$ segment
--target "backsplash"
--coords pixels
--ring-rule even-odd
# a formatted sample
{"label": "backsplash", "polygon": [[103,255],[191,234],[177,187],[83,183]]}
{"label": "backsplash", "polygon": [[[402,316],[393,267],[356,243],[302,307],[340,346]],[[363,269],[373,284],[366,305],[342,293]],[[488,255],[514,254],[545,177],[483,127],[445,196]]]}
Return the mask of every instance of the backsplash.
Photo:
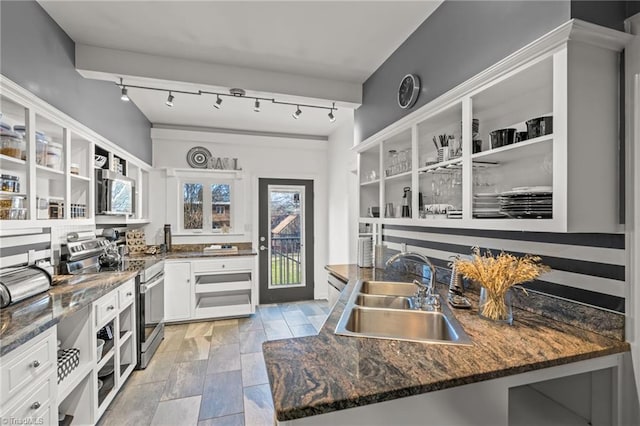
{"label": "backsplash", "polygon": [[35,261],[43,259],[47,259],[51,257],[51,228],[37,228],[37,229],[9,231],[5,230],[0,238],[0,268],[8,267],[18,265],[27,264],[29,257],[29,250],[34,250],[34,255],[33,260]]}
{"label": "backsplash", "polygon": [[391,250],[399,250],[401,243],[407,243],[407,250],[417,252],[429,257],[438,269],[438,279],[442,282],[448,282],[448,265],[453,255],[469,255],[472,245],[498,252],[502,250],[518,255],[531,254],[540,256],[543,263],[551,267],[552,271],[539,279],[522,286],[529,292],[527,296],[516,290],[515,306],[528,310],[624,341],[625,303],[625,243],[624,234],[573,234],[453,229],[396,225],[383,225],[382,240]]}

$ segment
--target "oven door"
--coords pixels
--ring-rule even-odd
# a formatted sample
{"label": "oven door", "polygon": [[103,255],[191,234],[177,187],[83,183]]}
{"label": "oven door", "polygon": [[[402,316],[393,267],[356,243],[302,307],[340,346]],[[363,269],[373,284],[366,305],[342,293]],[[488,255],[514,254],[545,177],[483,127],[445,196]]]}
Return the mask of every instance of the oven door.
{"label": "oven door", "polygon": [[138,319],[139,323],[139,340],[141,348],[141,352],[147,352],[150,346],[154,345],[156,338],[161,331],[164,323],[164,273],[160,273],[147,282],[140,284],[140,297],[139,304],[140,314]]}

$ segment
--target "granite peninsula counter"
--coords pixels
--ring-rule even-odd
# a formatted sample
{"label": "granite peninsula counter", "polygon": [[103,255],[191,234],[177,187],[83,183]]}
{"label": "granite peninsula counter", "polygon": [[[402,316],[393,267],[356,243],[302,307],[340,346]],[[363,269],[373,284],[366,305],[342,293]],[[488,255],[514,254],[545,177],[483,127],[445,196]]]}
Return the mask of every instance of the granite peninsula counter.
{"label": "granite peninsula counter", "polygon": [[358,268],[352,265],[327,266],[328,271],[349,281],[318,335],[299,338],[263,342],[263,352],[274,402],[275,415],[278,421],[287,421],[437,391],[552,367],[629,351],[629,344],[522,310],[515,310],[513,327],[493,323],[479,318],[476,310],[454,310],[454,315],[473,342],[472,346],[415,343],[404,341],[349,337],[333,334],[357,279],[410,281],[406,275],[379,270]]}

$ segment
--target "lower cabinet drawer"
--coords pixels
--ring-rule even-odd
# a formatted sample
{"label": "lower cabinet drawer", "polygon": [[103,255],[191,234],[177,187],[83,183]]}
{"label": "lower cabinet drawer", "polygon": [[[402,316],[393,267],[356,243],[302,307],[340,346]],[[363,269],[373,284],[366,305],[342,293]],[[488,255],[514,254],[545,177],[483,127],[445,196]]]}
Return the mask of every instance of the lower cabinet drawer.
{"label": "lower cabinet drawer", "polygon": [[51,403],[53,387],[52,382],[53,378],[51,377],[34,387],[34,389],[11,406],[2,414],[2,419],[10,419],[17,424],[49,424],[49,417],[51,413]]}
{"label": "lower cabinet drawer", "polygon": [[49,330],[40,335],[11,352],[0,359],[0,404],[3,404],[15,395],[30,385],[36,380],[51,372],[57,362],[56,354],[55,326],[53,330]]}
{"label": "lower cabinet drawer", "polygon": [[228,258],[193,262],[192,268],[194,273],[205,272],[218,272],[238,270],[252,270],[254,263],[254,257]]}
{"label": "lower cabinet drawer", "polygon": [[134,285],[135,285],[133,280],[125,284],[124,284],[118,288],[119,308],[122,309],[127,306],[134,301],[135,297]]}
{"label": "lower cabinet drawer", "polygon": [[118,291],[112,291],[112,292],[104,296],[94,303],[96,323],[96,326],[99,328],[106,324],[109,320],[115,317],[118,311]]}

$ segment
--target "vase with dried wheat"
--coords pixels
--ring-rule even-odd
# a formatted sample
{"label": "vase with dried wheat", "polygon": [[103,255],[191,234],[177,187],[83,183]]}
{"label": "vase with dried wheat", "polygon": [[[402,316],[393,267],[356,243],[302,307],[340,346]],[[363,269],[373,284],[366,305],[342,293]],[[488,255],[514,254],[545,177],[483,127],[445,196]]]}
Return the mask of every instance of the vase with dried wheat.
{"label": "vase with dried wheat", "polygon": [[488,250],[483,254],[478,247],[473,247],[471,259],[464,259],[458,256],[452,263],[458,273],[462,274],[465,278],[473,280],[482,286],[479,305],[479,315],[488,319],[505,322],[511,324],[513,320],[510,302],[510,292],[512,287],[535,279],[551,269],[541,263],[541,258],[537,256],[527,255],[519,257],[503,252],[496,256]]}

